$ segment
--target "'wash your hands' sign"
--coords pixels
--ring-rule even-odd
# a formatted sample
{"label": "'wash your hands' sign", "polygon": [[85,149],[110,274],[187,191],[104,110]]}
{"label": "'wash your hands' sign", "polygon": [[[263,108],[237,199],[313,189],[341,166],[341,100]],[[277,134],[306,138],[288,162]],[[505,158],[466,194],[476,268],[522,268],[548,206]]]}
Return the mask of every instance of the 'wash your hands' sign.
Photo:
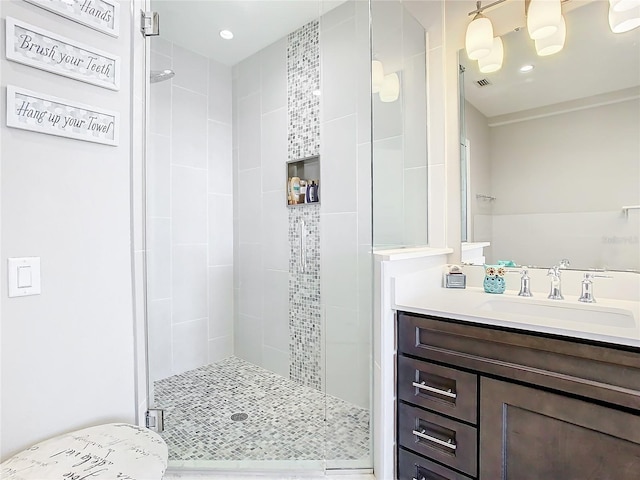
{"label": "'wash your hands' sign", "polygon": [[82,24],[112,36],[118,37],[119,33],[119,3],[114,0],[24,0],[26,1]]}
{"label": "'wash your hands' sign", "polygon": [[119,113],[102,109],[8,85],[7,86],[7,126],[25,130],[114,146],[118,146],[119,136]]}
{"label": "'wash your hands' sign", "polygon": [[6,57],[10,60],[71,78],[114,90],[120,90],[120,57],[96,49],[28,24],[14,18],[6,17]]}

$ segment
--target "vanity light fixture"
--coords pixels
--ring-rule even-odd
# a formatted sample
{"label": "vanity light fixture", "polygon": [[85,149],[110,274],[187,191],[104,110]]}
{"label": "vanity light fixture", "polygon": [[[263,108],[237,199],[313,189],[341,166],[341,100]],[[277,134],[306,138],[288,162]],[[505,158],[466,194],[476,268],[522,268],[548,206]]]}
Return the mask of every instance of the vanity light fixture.
{"label": "vanity light fixture", "polygon": [[465,49],[470,60],[477,60],[490,54],[492,49],[494,36],[493,35],[493,27],[491,21],[481,13],[483,9],[479,0],[476,11],[470,13],[475,15],[472,21],[467,27],[465,39]]}
{"label": "vanity light fixture", "polygon": [[616,12],[620,12],[624,11],[640,6],[640,0],[610,0],[610,8]]}
{"label": "vanity light fixture", "polygon": [[547,37],[535,40],[535,45],[536,51],[539,56],[546,56],[554,54],[562,50],[564,46],[566,37],[566,24],[564,19],[561,15],[561,21],[559,27],[555,33]]}
{"label": "vanity light fixture", "polygon": [[499,70],[502,66],[504,54],[503,43],[502,39],[498,36],[493,39],[493,44],[492,49],[489,55],[485,57],[478,59],[479,70],[483,73],[491,73]]}
{"label": "vanity light fixture", "polygon": [[610,28],[613,33],[624,33],[640,26],[640,0],[633,2],[630,0],[625,1],[621,0],[614,4],[614,0],[610,0],[609,14],[608,15]]}
{"label": "vanity light fixture", "polygon": [[537,40],[549,37],[557,31],[560,25],[562,17],[561,8],[561,0],[529,0],[525,2],[525,11],[527,19],[527,29],[532,40]]}
{"label": "vanity light fixture", "polygon": [[219,32],[220,37],[226,40],[229,40],[233,38],[234,36],[234,34],[229,30],[224,29]]}

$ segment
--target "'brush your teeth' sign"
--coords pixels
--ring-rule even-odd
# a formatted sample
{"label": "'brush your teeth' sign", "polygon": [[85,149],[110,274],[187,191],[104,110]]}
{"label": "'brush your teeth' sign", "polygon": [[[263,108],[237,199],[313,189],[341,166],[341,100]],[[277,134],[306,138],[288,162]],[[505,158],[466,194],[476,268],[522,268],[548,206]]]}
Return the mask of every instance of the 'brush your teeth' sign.
{"label": "'brush your teeth' sign", "polygon": [[7,59],[30,66],[113,90],[119,90],[120,84],[120,58],[116,56],[36,27],[10,17],[6,17],[6,55]]}
{"label": "'brush your teeth' sign", "polygon": [[119,3],[114,0],[24,0],[26,1],[82,24],[112,36],[118,37],[119,33]]}
{"label": "'brush your teeth' sign", "polygon": [[7,126],[25,130],[114,146],[118,146],[119,136],[119,113],[47,95],[8,85],[7,90]]}

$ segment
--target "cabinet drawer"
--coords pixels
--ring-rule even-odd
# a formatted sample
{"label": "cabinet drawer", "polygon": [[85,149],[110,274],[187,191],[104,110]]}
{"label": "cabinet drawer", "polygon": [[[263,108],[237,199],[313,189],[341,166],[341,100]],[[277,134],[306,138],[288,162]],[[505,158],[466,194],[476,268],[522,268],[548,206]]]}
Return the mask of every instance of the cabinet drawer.
{"label": "cabinet drawer", "polygon": [[468,373],[422,361],[400,356],[398,360],[398,395],[400,399],[477,425],[477,375]]}
{"label": "cabinet drawer", "polygon": [[472,476],[477,474],[477,432],[475,428],[421,409],[400,402],[398,409],[398,430],[399,444],[418,453]]}
{"label": "cabinet drawer", "polygon": [[460,474],[406,450],[399,449],[398,458],[398,480],[471,480],[467,476]]}

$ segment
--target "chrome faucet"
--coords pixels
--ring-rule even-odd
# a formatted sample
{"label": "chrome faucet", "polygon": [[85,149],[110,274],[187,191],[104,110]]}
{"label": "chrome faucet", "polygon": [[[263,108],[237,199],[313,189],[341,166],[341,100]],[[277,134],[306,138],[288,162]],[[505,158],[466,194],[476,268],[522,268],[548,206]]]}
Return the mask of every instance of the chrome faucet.
{"label": "chrome faucet", "polygon": [[563,300],[564,298],[561,292],[561,279],[560,266],[557,265],[550,268],[547,275],[551,277],[551,289],[548,298],[555,300]]}

